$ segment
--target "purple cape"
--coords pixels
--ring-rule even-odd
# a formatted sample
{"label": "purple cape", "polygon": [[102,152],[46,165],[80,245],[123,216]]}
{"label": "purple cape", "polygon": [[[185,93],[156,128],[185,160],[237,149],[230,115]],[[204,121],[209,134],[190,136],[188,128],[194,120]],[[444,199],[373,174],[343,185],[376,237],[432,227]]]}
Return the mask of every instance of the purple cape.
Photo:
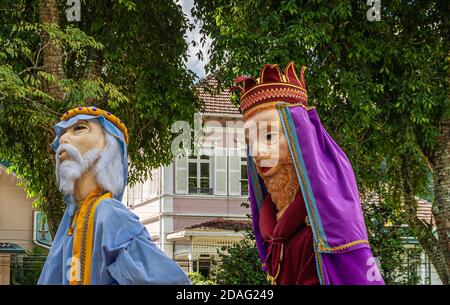
{"label": "purple cape", "polygon": [[[383,280],[369,246],[367,234],[355,177],[351,164],[345,154],[326,131],[322,125],[315,109],[297,105],[292,105],[280,102],[277,106],[279,115],[294,163],[304,200],[310,220],[314,238],[314,247],[317,273],[321,284],[327,285],[346,284],[384,284]],[[248,168],[249,190],[252,213],[253,226],[259,254],[262,262],[266,256],[267,249],[263,242],[259,226],[259,213],[262,203],[267,192],[263,180],[257,173],[253,159],[248,155]]]}

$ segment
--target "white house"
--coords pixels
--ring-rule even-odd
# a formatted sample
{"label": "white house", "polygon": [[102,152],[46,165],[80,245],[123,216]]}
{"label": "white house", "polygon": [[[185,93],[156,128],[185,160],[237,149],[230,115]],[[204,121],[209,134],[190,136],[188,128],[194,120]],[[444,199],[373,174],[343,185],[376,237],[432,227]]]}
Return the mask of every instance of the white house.
{"label": "white house", "polygon": [[174,259],[187,271],[204,271],[211,267],[211,262],[217,259],[217,249],[224,245],[239,241],[243,236],[242,232],[237,232],[234,228],[242,228],[245,222],[250,229],[248,216],[250,209],[242,206],[248,199],[248,192],[246,167],[245,148],[236,144],[236,133],[242,135],[243,128],[235,127],[242,123],[242,117],[237,108],[231,104],[229,92],[223,92],[216,96],[211,96],[203,90],[202,84],[208,82],[213,85],[216,81],[212,76],[199,83],[198,89],[200,96],[203,100],[204,106],[201,116],[202,123],[207,125],[202,130],[215,136],[212,150],[200,152],[196,155],[185,156],[175,159],[171,165],[151,170],[151,179],[127,188],[124,200],[129,208],[138,215],[153,239],[168,256]]}

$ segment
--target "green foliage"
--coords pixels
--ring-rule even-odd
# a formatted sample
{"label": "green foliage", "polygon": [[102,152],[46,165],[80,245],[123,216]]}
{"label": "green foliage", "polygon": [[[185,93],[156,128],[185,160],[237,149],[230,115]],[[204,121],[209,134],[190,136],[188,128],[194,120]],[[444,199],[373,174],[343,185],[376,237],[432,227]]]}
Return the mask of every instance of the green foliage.
{"label": "green foliage", "polygon": [[[29,194],[37,198],[35,205],[45,210],[49,218],[52,233],[55,233],[63,208],[62,199],[55,187],[54,168],[54,158],[49,146],[54,137],[52,128],[63,112],[70,108],[81,105],[94,105],[112,112],[124,121],[130,132],[129,154],[130,160],[130,183],[146,179],[150,168],[169,163],[172,159],[170,145],[174,136],[170,131],[170,126],[177,120],[192,121],[194,113],[200,104],[193,90],[194,74],[185,67],[188,46],[184,38],[184,34],[189,24],[179,5],[171,1],[116,0],[102,1],[81,1],[81,22],[69,23],[65,17],[65,5],[59,5],[60,24],[43,24],[39,18],[39,1],[17,1],[7,0],[0,3],[0,129],[0,160],[8,160],[13,171],[20,177]],[[43,44],[42,33],[47,33],[54,43],[61,48],[63,73],[62,78],[45,70],[44,54],[48,44]],[[49,95],[45,88],[49,85],[55,85],[64,92],[64,99]]]}
{"label": "green foliage", "polygon": [[415,236],[411,228],[403,226],[404,220],[407,216],[405,211],[400,207],[398,207],[386,200],[364,205],[364,210],[366,217],[366,223],[369,236],[369,241],[374,256],[380,260],[381,270],[382,277],[387,285],[406,284],[417,284],[418,279],[410,274],[411,267],[417,267],[408,260],[413,254],[410,249],[404,247],[408,237]]}
{"label": "green foliage", "polygon": [[[430,174],[433,170],[433,162],[440,121],[444,115],[450,115],[450,102],[448,96],[448,53],[450,49],[450,11],[445,1],[382,1],[381,21],[371,22],[367,20],[366,13],[369,8],[364,1],[337,0],[329,1],[308,1],[294,0],[272,1],[217,0],[213,1],[195,0],[194,14],[202,23],[202,33],[210,37],[212,41],[208,71],[216,71],[224,87],[230,86],[237,75],[257,76],[264,63],[277,63],[282,67],[292,60],[307,66],[306,75],[309,104],[316,107],[323,123],[331,135],[346,153],[353,165],[361,194],[379,193],[383,195],[382,211],[368,209],[367,219],[379,218],[376,213],[383,215],[383,219],[377,219],[381,224],[371,228],[371,238],[385,237],[384,243],[373,240],[375,252],[382,258],[383,269],[387,270],[395,264],[395,257],[400,249],[395,227],[405,224],[402,173],[406,171],[414,194],[426,194],[429,199]],[[394,226],[385,233],[383,225],[389,222]]]}
{"label": "green foliage", "polygon": [[216,283],[220,285],[268,285],[267,276],[263,270],[256,246],[254,234],[250,231],[246,233],[245,238],[238,243],[231,246],[224,246],[218,252],[222,262],[216,270],[214,270],[214,278]]}
{"label": "green foliage", "polygon": [[36,285],[48,254],[48,250],[42,247],[36,246],[32,250],[28,251],[23,257],[13,259],[11,266],[11,285]]}
{"label": "green foliage", "polygon": [[215,285],[215,283],[213,280],[205,278],[203,275],[198,272],[189,272],[191,273],[187,273],[187,274],[192,285]]}

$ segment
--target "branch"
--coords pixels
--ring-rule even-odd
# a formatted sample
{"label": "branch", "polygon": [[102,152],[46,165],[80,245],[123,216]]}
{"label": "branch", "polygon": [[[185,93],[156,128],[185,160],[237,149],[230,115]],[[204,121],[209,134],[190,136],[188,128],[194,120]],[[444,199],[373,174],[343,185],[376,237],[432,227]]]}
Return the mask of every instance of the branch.
{"label": "branch", "polygon": [[35,62],[34,66],[36,67],[39,60],[40,54],[48,45],[50,42],[50,40],[48,40],[38,51],[37,53]]}
{"label": "branch", "polygon": [[432,234],[432,224],[427,224],[418,218],[417,213],[417,202],[414,195],[413,188],[410,183],[409,174],[410,176],[409,167],[409,161],[408,157],[405,157],[402,162],[402,167],[401,171],[403,188],[402,190],[404,202],[408,213],[408,224],[415,232],[416,237],[420,245],[426,254],[430,259],[444,285],[449,284],[450,282],[450,272],[445,257],[446,257],[439,245],[439,240]]}
{"label": "branch", "polygon": [[29,67],[18,73],[18,75],[20,75],[26,72],[33,70],[42,70],[43,67],[39,67],[34,66],[30,67]]}

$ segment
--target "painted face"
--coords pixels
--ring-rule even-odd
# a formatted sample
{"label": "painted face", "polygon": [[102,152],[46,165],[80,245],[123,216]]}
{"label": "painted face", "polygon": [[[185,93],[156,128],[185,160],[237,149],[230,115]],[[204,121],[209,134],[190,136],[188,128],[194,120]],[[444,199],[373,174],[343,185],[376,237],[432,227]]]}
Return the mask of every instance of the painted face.
{"label": "painted face", "polygon": [[290,159],[290,154],[287,141],[283,131],[278,112],[276,109],[264,109],[257,112],[248,117],[244,118],[244,122],[245,138],[250,150],[250,154],[254,160],[259,174],[265,177],[269,177],[277,174],[281,168],[283,162],[279,162],[281,161]]}
{"label": "painted face", "polygon": [[[96,120],[80,120],[75,124],[67,129],[60,139],[60,144],[68,144],[72,146],[78,150],[81,155],[83,155],[87,152],[95,148],[101,150],[105,147],[106,143],[101,124]],[[66,151],[62,150],[57,157],[62,162],[71,158]]]}

